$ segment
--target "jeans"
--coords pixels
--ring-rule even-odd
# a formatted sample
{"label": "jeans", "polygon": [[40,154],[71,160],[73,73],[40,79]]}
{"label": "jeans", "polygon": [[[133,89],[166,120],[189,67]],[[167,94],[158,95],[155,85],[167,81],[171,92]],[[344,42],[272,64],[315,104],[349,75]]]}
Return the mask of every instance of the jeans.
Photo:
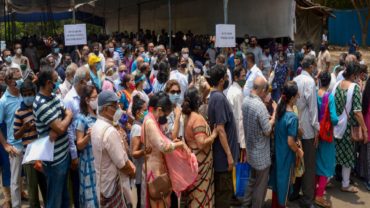
{"label": "jeans", "polygon": [[69,206],[69,197],[67,185],[68,172],[70,167],[70,164],[71,160],[69,154],[68,157],[63,161],[57,165],[53,166],[49,164],[43,166],[44,171],[46,176],[47,184],[47,199],[46,208],[68,208]]}
{"label": "jeans", "polygon": [[11,176],[10,169],[10,164],[9,157],[8,153],[7,153],[2,145],[0,145],[0,154],[2,170],[2,183],[4,187],[10,187],[10,180]]}

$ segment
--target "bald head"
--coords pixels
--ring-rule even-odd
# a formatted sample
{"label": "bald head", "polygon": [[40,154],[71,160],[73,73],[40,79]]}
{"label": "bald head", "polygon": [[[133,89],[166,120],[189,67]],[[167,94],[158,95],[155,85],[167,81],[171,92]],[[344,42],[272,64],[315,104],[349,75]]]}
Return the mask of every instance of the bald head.
{"label": "bald head", "polygon": [[253,89],[257,91],[260,90],[265,90],[266,88],[267,82],[265,78],[261,76],[257,76],[259,77],[256,77],[253,83]]}

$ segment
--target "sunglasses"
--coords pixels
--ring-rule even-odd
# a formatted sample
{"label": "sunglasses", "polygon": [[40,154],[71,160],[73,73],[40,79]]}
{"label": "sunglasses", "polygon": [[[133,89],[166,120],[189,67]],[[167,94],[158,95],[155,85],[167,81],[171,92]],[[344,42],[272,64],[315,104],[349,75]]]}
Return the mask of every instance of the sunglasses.
{"label": "sunglasses", "polygon": [[181,92],[181,90],[175,91],[177,90],[174,90],[170,91],[170,94],[180,94]]}

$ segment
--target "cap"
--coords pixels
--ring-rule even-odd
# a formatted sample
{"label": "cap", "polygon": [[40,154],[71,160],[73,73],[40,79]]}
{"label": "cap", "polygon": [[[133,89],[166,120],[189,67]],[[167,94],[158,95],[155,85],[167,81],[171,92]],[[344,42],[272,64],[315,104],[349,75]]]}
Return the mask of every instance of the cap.
{"label": "cap", "polygon": [[88,58],[88,65],[90,65],[90,66],[95,64],[96,63],[100,62],[101,60],[101,58],[100,58],[94,54],[90,54]]}
{"label": "cap", "polygon": [[12,62],[10,66],[10,68],[15,69],[17,69],[21,70],[20,65],[16,64],[17,63]]}
{"label": "cap", "polygon": [[242,61],[243,60],[243,56],[242,52],[238,51],[235,55],[236,60],[237,59],[240,59]]}
{"label": "cap", "polygon": [[114,103],[118,102],[119,98],[118,97],[113,91],[107,90],[106,91],[102,91],[98,96],[98,106],[100,107],[110,103]]}

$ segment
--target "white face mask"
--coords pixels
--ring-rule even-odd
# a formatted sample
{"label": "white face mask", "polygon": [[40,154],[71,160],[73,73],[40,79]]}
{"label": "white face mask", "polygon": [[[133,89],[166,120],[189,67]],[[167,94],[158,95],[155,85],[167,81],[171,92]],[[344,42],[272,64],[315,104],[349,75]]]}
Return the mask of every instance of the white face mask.
{"label": "white face mask", "polygon": [[114,48],[109,48],[109,52],[114,52]]}
{"label": "white face mask", "polygon": [[117,125],[124,112],[123,111],[121,108],[118,108],[115,113],[113,117],[113,124],[116,125]]}
{"label": "white face mask", "polygon": [[87,85],[93,85],[91,80],[90,79],[87,83]]}
{"label": "white face mask", "polygon": [[89,101],[89,106],[95,111],[97,109],[98,105],[98,100],[96,99],[94,100]]}
{"label": "white face mask", "polygon": [[15,52],[17,53],[15,54],[21,55],[22,53],[22,49],[18,48],[18,50],[17,48]]}
{"label": "white face mask", "polygon": [[189,54],[182,54],[183,58],[187,59],[189,56]]}

